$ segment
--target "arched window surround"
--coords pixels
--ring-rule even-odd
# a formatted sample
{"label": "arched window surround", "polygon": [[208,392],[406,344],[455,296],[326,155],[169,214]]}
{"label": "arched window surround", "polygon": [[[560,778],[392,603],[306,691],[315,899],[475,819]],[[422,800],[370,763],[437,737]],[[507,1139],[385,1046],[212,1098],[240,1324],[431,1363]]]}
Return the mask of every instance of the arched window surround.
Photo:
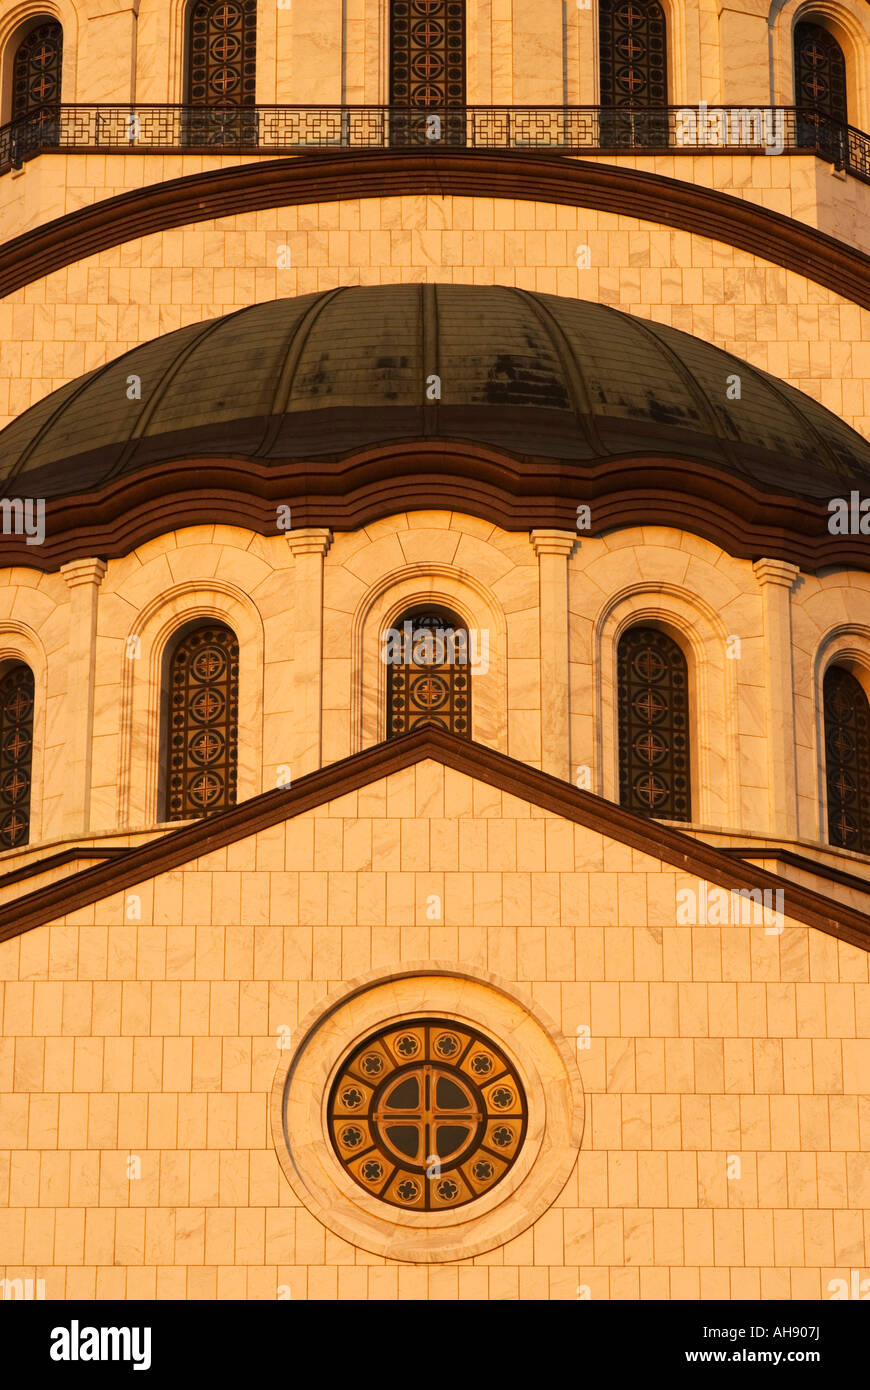
{"label": "arched window surround", "polygon": [[469,629],[489,630],[490,658],[488,670],[472,675],[471,738],[501,751],[508,752],[508,719],[506,661],[508,633],[507,621],[500,604],[482,583],[446,564],[409,563],[381,577],[360,600],[351,623],[351,649],[354,655],[351,694],[351,733],[354,752],[386,739],[387,675],[385,663],[380,659],[381,634],[398,623],[406,613],[428,607],[449,610]]}
{"label": "arched window surround", "polygon": [[[33,631],[24,624],[7,619],[0,621],[0,675],[4,675],[11,666],[21,664],[28,666],[34,677],[33,746],[31,766],[31,792],[28,846],[32,847],[45,838],[45,752],[47,685],[47,664],[41,644]],[[62,815],[62,795],[57,802],[58,816]],[[22,850],[20,846],[4,852],[13,854]]]}
{"label": "arched window surround", "polygon": [[3,77],[0,92],[0,124],[7,123],[11,117],[14,63],[16,53],[20,44],[40,23],[50,19],[59,23],[63,31],[63,48],[61,82],[61,101],[68,103],[77,101],[77,80],[76,59],[78,23],[76,10],[64,0],[45,0],[44,4],[36,0],[25,0],[0,18],[0,73]]}
{"label": "arched window surround", "polygon": [[769,22],[773,31],[774,69],[774,100],[776,104],[793,105],[795,100],[794,43],[794,28],[800,22],[816,23],[829,30],[843,51],[845,59],[849,124],[865,131],[870,123],[870,6],[863,0],[853,9],[836,0],[775,0],[771,5]]}
{"label": "arched window surround", "polygon": [[688,666],[691,776],[691,824],[718,827],[739,823],[738,777],[739,767],[736,728],[738,662],[726,659],[727,631],[711,604],[662,579],[632,586],[613,596],[596,618],[593,633],[593,665],[595,765],[592,770],[592,791],[619,804],[618,644],[629,626],[659,627],[681,647]]}
{"label": "arched window surround", "polygon": [[[160,774],[163,675],[169,654],[181,633],[210,622],[221,623],[232,629],[239,643],[239,730],[236,803],[241,802],[276,784],[272,763],[264,769],[264,640],[262,620],[253,602],[235,586],[217,579],[184,582],[158,595],[138,613],[120,644],[121,728],[118,785],[118,829],[159,824],[161,779]],[[276,741],[274,767],[290,761]],[[134,658],[127,655],[130,649],[138,653]]]}
{"label": "arched window surround", "polygon": [[870,626],[856,623],[844,623],[827,633],[818,646],[815,656],[813,690],[816,781],[814,803],[818,811],[815,825],[807,825],[807,832],[835,853],[849,855],[857,852],[844,847],[831,844],[828,835],[828,811],[824,690],[824,677],[831,666],[841,666],[857,679],[870,701]]}

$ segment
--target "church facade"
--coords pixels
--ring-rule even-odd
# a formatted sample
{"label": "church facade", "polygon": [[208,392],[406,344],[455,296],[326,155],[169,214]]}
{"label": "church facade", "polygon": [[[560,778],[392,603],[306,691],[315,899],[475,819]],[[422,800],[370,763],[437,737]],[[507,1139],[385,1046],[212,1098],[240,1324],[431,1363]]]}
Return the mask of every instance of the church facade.
{"label": "church facade", "polygon": [[0,1127],[0,1276],[7,1299],[39,1287],[47,1299],[829,1299],[867,1281],[870,855],[870,8],[861,0],[717,9],[698,0],[512,5],[443,0],[278,5],[225,0],[0,0]]}

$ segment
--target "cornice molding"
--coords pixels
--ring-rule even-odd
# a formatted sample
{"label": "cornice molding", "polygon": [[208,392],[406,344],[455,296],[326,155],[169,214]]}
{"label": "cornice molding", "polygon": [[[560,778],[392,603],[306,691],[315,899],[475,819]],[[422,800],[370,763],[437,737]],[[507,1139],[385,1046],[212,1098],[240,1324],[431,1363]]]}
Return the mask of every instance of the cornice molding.
{"label": "cornice molding", "polygon": [[736,247],[792,271],[865,308],[870,308],[870,257],[821,231],[735,196],[658,174],[563,156],[519,153],[362,151],[351,154],[307,155],[264,161],[192,175],[135,190],[86,206],[11,240],[0,252],[0,298],[71,264],[132,239],[202,221],[284,206],[414,194],[477,196],[537,201],[606,211],[680,229]]}
{"label": "cornice molding", "polygon": [[[267,463],[199,454],[194,431],[178,440],[179,459],[149,466],[89,492],[46,502],[46,536],[41,546],[27,545],[24,536],[0,537],[0,567],[53,572],[73,561],[121,557],[151,539],[200,524],[236,526],[263,536],[312,534],[316,536],[357,529],[385,518],[419,510],[455,511],[481,518],[508,531],[573,533],[575,542],[634,526],[665,526],[697,535],[739,558],[796,566],[808,574],[830,564],[870,571],[870,537],[830,534],[827,504],[782,493],[766,493],[712,463],[671,456],[613,457],[592,465],[551,458],[514,458],[496,449],[463,441],[427,439],[365,449],[340,460]],[[276,526],[276,505],[291,505],[295,531],[283,533]],[[579,536],[575,529],[578,500],[591,505],[592,525]]]}
{"label": "cornice molding", "polygon": [[291,788],[268,791],[219,814],[167,834],[163,839],[131,848],[111,862],[80,872],[0,907],[0,940],[5,940],[69,914],[256,833],[286,821],[425,760],[432,760],[656,858],[682,871],[730,890],[753,889],[782,891],[784,914],[863,950],[870,950],[870,916],[769,872],[734,860],[721,850],[659,822],[649,820],[485,746],[430,726],[395,740],[384,742],[299,778]]}

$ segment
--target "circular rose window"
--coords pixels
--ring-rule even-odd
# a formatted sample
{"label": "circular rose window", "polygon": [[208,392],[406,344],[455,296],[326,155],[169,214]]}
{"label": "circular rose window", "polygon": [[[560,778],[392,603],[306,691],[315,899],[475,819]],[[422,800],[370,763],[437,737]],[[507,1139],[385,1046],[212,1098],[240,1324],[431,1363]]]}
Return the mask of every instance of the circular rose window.
{"label": "circular rose window", "polygon": [[346,1171],[364,1190],[397,1207],[431,1211],[462,1206],[494,1188],[517,1159],[525,1135],[527,1116],[525,1096],[513,1065],[496,1045],[475,1030],[446,1020],[421,1019],[386,1028],[368,1037],[344,1062],[332,1087],[328,1107],[329,1132],[335,1152]]}

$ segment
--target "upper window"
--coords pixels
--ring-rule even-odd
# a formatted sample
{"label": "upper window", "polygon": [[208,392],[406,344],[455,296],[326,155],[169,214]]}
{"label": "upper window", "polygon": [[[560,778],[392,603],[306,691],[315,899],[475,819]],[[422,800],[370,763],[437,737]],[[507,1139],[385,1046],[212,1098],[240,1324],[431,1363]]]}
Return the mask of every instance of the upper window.
{"label": "upper window", "polygon": [[412,1210],[429,1211],[456,1208],[495,1188],[516,1160],[525,1136],[527,1113],[524,1091],[516,1071],[501,1049],[475,1030],[447,1019],[419,1019],[392,1025],[364,1040],[343,1064],[332,1087],[328,1109],[331,1141],[342,1166],[359,1186],[387,1203]]}
{"label": "upper window", "polygon": [[809,107],[839,122],[847,123],[846,68],[843,51],[835,38],[823,27],[815,23],[801,22],[796,25],[794,31],[795,87],[795,104],[800,107]]}
{"label": "upper window", "polygon": [[208,624],[186,634],[174,649],[169,663],[164,742],[164,766],[166,770],[165,820],[185,819],[214,813],[235,804],[237,770],[239,645],[233,632],[222,624]]}
{"label": "upper window", "polygon": [[421,110],[465,105],[465,0],[390,0],[390,102],[392,106],[417,108]]}
{"label": "upper window", "polygon": [[189,12],[187,100],[190,105],[221,106],[252,106],[256,99],[256,32],[257,0],[194,0]]}
{"label": "upper window", "polygon": [[654,107],[667,105],[667,76],[666,23],[662,6],[655,0],[599,0],[600,81],[600,103],[602,107]]}
{"label": "upper window", "polygon": [[861,684],[850,672],[839,666],[830,666],[826,672],[823,685],[828,826],[829,839],[832,844],[870,855],[870,705]]}
{"label": "upper window", "polygon": [[630,628],[620,639],[618,651],[618,697],[620,802],[624,807],[645,815],[674,820],[691,819],[688,675],[687,663],[681,648],[666,633],[654,628],[639,626]]}
{"label": "upper window", "polygon": [[470,703],[471,699],[468,634],[465,627],[446,613],[435,611],[423,611],[408,615],[383,636],[383,654],[388,674],[388,702],[387,737],[396,737],[424,724],[431,724],[466,737],[471,737]]}
{"label": "upper window", "polygon": [[54,108],[61,102],[61,83],[63,36],[61,24],[52,19],[44,19],[36,24],[18,46],[14,57],[11,117],[13,121],[25,119],[44,121],[55,115]]}
{"label": "upper window", "polygon": [[16,663],[7,669],[0,680],[0,850],[25,845],[29,841],[32,760],[34,723],[34,677],[29,667],[22,663]]}

